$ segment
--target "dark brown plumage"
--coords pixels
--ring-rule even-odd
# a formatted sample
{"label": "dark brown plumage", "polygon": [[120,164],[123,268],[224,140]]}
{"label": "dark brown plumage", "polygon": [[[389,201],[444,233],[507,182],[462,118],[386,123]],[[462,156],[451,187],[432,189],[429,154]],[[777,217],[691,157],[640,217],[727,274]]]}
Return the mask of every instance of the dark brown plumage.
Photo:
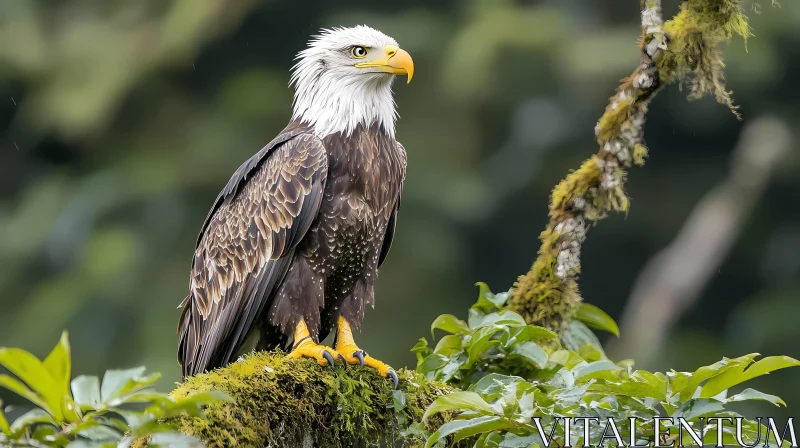
{"label": "dark brown plumage", "polygon": [[276,138],[240,167],[217,198],[203,225],[197,244],[192,265],[190,292],[181,305],[178,357],[185,377],[228,364],[245,351],[278,347],[288,349],[301,341],[293,341],[295,329],[303,319],[315,343],[325,338],[336,325],[340,316],[356,327],[362,322],[365,306],[373,304],[373,284],[377,271],[391,245],[406,166],[406,155],[403,147],[376,124],[369,127],[360,124],[347,138],[338,132],[319,139],[308,125],[294,121]]}

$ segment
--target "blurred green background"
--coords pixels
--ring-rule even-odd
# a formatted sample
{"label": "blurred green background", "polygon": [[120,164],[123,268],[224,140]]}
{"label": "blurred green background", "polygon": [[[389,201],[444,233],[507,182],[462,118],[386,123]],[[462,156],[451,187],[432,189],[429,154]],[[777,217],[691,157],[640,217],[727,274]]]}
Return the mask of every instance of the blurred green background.
{"label": "blurred green background", "polygon": [[[414,58],[417,71],[412,84],[396,83],[395,92],[400,117],[397,136],[408,150],[408,173],[396,238],[377,285],[375,309],[368,311],[359,341],[367,351],[397,367],[415,365],[409,349],[442,312],[463,316],[476,297],[475,281],[486,281],[497,291],[506,289],[531,266],[544,225],[549,191],[568,171],[597,150],[592,130],[619,81],[638,64],[639,2],[634,0],[397,0],[391,1],[329,0],[1,0],[0,13],[0,345],[23,347],[43,357],[65,328],[70,331],[76,375],[143,364],[164,374],[163,390],[179,379],[175,330],[197,232],[215,196],[238,165],[275,136],[290,119],[292,93],[287,85],[294,56],[319,28],[365,23],[392,35]],[[633,201],[629,215],[613,215],[591,231],[583,252],[582,296],[620,319],[635,280],[645,263],[673,240],[699,200],[727,177],[740,129],[759,116],[773,114],[793,130],[800,120],[800,1],[784,0],[779,9],[745,0],[756,36],[745,44],[737,39],[725,48],[728,84],[745,120],[741,121],[712,99],[689,102],[676,85],[661,93],[653,103],[645,132],[651,156],[646,166],[630,172],[628,190]],[[721,358],[754,352],[800,357],[800,162],[795,139],[788,155],[774,171],[708,283],[700,286],[699,299],[666,328],[666,339],[639,364],[640,368],[690,370]],[[759,409],[757,415],[785,416],[800,408],[800,373],[782,370],[752,385],[789,401],[789,410]],[[665,0],[665,16],[674,15],[679,1]],[[617,360],[631,356],[622,349],[612,352]],[[6,403],[19,402],[2,391]]]}

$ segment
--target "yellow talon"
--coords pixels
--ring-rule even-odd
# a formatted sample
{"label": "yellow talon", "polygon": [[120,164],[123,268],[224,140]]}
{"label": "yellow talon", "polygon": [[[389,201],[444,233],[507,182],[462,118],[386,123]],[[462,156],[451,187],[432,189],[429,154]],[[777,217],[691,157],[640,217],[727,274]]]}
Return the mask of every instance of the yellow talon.
{"label": "yellow talon", "polygon": [[358,364],[376,369],[379,374],[384,377],[390,377],[394,383],[394,387],[397,388],[399,379],[395,371],[388,365],[368,355],[356,345],[352,334],[352,330],[349,324],[341,315],[338,320],[338,326],[336,342],[336,350],[343,358],[347,363],[353,365]]}
{"label": "yellow talon", "polygon": [[304,357],[316,359],[321,366],[327,365],[333,366],[336,358],[346,359],[340,353],[332,348],[318,344],[311,338],[306,325],[302,318],[295,331],[295,345],[291,352],[286,356],[293,359]]}
{"label": "yellow talon", "polygon": [[341,353],[348,364],[353,365],[359,364],[363,366],[365,364],[366,354],[358,347],[354,344],[345,345],[341,344],[337,344],[337,352]]}

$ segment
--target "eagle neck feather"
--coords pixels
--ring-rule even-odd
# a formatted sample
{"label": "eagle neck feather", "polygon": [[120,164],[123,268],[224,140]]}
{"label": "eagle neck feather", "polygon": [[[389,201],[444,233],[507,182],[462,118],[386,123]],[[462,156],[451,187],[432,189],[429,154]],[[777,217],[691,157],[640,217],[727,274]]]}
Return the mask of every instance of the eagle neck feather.
{"label": "eagle neck feather", "polygon": [[394,138],[397,115],[392,92],[393,76],[381,73],[371,73],[358,76],[345,76],[334,69],[326,70],[323,64],[318,61],[307,64],[302,61],[297,65],[292,77],[295,89],[292,120],[298,120],[312,126],[319,139],[339,132],[348,138],[361,123],[366,129],[377,123],[389,137]]}

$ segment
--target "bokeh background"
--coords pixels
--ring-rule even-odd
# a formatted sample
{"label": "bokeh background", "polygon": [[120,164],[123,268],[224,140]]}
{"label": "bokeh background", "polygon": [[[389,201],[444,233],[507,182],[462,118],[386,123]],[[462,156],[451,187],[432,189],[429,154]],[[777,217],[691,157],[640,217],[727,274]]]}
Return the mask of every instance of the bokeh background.
{"label": "bokeh background", "polygon": [[[476,297],[475,281],[486,281],[496,291],[505,290],[531,265],[544,224],[549,191],[568,171],[597,150],[592,130],[619,81],[638,64],[639,2],[634,0],[393,0],[312,0],[1,0],[0,5],[0,345],[23,347],[43,357],[65,329],[69,330],[76,373],[99,374],[108,368],[142,365],[164,373],[163,390],[179,379],[175,330],[197,233],[208,208],[235,168],[279,132],[289,119],[292,93],[287,84],[294,56],[318,28],[366,23],[391,35],[414,57],[417,72],[411,85],[395,84],[400,117],[397,136],[408,150],[409,168],[395,242],[377,283],[377,305],[367,315],[359,341],[366,350],[396,366],[415,365],[410,348],[441,312],[463,316]],[[800,115],[800,1],[783,0],[779,9],[745,0],[756,37],[725,46],[728,83],[744,120],[710,99],[689,102],[676,84],[660,94],[652,105],[646,129],[650,160],[629,174],[630,213],[613,215],[591,230],[583,253],[582,295],[623,323],[623,339],[601,335],[615,360],[636,356],[640,368],[690,370],[722,358],[754,352],[800,357],[800,159],[796,129]],[[686,283],[699,259],[709,273],[666,295],[684,305],[644,306],[645,315],[665,336],[658,342],[625,335],[625,315],[647,294],[633,291],[646,264],[676,239],[691,216],[705,216],[706,231],[725,238],[701,238],[675,259],[689,269],[662,270],[661,288]],[[767,114],[789,135],[789,144],[768,170],[753,174],[736,159],[740,131]],[[800,372],[787,369],[754,383],[756,388],[785,397],[789,409],[754,408],[752,415],[787,416],[800,409]],[[674,15],[679,1],[665,0],[665,16]],[[746,149],[757,160],[762,138]],[[735,185],[725,199],[713,194]],[[6,403],[19,402],[2,391]]]}

